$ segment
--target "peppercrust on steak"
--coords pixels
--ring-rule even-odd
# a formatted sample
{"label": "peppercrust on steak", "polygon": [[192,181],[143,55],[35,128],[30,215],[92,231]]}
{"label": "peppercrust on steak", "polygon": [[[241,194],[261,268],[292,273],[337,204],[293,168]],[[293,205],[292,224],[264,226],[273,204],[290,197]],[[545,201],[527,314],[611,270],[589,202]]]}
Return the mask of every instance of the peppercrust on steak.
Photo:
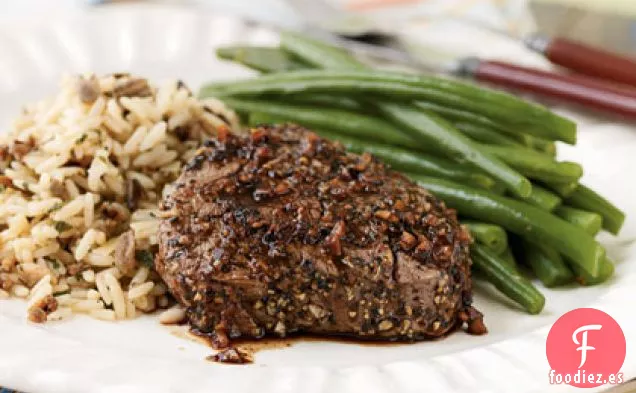
{"label": "peppercrust on steak", "polygon": [[297,332],[331,335],[347,335],[371,339],[423,339],[441,336],[466,321],[473,332],[482,332],[481,316],[472,306],[469,248],[470,236],[458,222],[455,213],[425,190],[387,167],[370,155],[347,154],[341,145],[321,138],[304,128],[288,125],[253,128],[248,136],[224,135],[208,142],[186,168],[163,203],[156,267],[178,301],[187,307],[189,320],[195,330],[216,335],[218,347],[226,347],[229,338],[287,334]]}

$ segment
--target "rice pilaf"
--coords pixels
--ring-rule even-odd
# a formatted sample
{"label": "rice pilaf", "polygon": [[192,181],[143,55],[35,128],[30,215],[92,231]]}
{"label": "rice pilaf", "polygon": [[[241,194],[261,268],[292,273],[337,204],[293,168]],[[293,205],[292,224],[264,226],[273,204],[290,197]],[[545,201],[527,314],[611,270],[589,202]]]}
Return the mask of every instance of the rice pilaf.
{"label": "rice pilaf", "polygon": [[[34,322],[63,319],[75,313],[84,313],[100,319],[115,320],[131,318],[140,312],[148,312],[172,306],[167,289],[153,269],[156,240],[158,203],[169,186],[179,175],[182,167],[194,154],[204,140],[215,135],[220,128],[234,132],[238,127],[237,116],[215,99],[197,100],[183,83],[174,81],[155,88],[144,79],[125,74],[114,74],[98,78],[91,75],[64,78],[60,92],[56,97],[27,106],[8,132],[0,135],[0,299],[13,296],[28,299],[28,318]],[[179,309],[171,309],[162,320],[168,321],[183,315]]]}

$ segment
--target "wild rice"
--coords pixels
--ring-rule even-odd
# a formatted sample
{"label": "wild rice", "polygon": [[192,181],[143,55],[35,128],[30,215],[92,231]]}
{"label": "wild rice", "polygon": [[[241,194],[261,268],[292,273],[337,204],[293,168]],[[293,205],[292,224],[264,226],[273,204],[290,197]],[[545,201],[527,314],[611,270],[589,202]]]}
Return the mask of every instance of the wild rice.
{"label": "wild rice", "polygon": [[158,307],[163,309],[167,308],[170,304],[170,300],[168,296],[167,295],[163,295],[158,297],[158,302],[157,300]]}
{"label": "wild rice", "polygon": [[139,285],[147,280],[149,276],[150,271],[149,268],[142,266],[137,271],[131,280],[130,285],[133,286]]}
{"label": "wild rice", "polygon": [[53,287],[54,294],[66,293],[70,291],[70,287],[66,281],[64,281],[59,284]]}
{"label": "wild rice", "polygon": [[130,289],[128,293],[128,298],[132,300],[148,294],[153,288],[155,284],[152,282],[145,282],[145,283]]}
{"label": "wild rice", "polygon": [[112,274],[108,273],[104,275],[104,281],[108,287],[111,299],[113,304],[113,308],[118,319],[124,319],[126,315],[126,308],[124,294],[120,285],[117,279],[112,275]]}
{"label": "wild rice", "polygon": [[26,298],[29,294],[29,289],[23,285],[17,284],[12,287],[12,294],[17,297],[24,298]]}
{"label": "wild rice", "polygon": [[87,282],[87,283],[91,283],[95,282],[95,275],[94,271],[89,269],[82,272],[82,276],[83,280]]}
{"label": "wild rice", "polygon": [[97,275],[95,280],[95,284],[98,291],[100,293],[101,297],[106,305],[110,306],[112,303],[112,299],[110,295],[110,292],[105,282],[103,275]]}
{"label": "wild rice", "polygon": [[158,283],[160,284],[156,284],[152,289],[150,293],[154,296],[161,296],[166,294],[167,292],[167,287],[162,283]]}
{"label": "wild rice", "polygon": [[[235,132],[238,128],[237,117],[218,100],[197,100],[183,84],[167,82],[157,89],[138,77],[117,74],[100,77],[89,75],[64,78],[59,95],[36,103],[27,105],[6,134],[0,134],[0,174],[12,182],[8,187],[0,187],[0,273],[10,281],[0,292],[0,299],[12,296],[29,298],[30,319],[37,322],[59,320],[80,312],[105,320],[132,318],[140,312],[150,312],[173,305],[165,286],[153,270],[152,260],[157,249],[156,240],[158,202],[203,141],[215,135],[219,126]],[[120,265],[116,249],[120,236],[130,230],[134,231],[134,259]]]}
{"label": "wild rice", "polygon": [[74,288],[70,291],[70,294],[71,298],[80,299],[86,299],[87,297],[87,291],[86,289]]}
{"label": "wild rice", "polygon": [[72,310],[78,312],[89,312],[95,310],[103,309],[104,305],[102,301],[98,300],[90,299],[85,300],[81,300],[76,302],[71,305]]}
{"label": "wild rice", "polygon": [[159,317],[159,321],[163,324],[173,324],[182,322],[185,318],[186,314],[184,309],[180,306],[173,306],[173,307],[161,313]]}
{"label": "wild rice", "polygon": [[101,297],[100,293],[97,291],[93,289],[89,289],[86,293],[86,298],[88,299],[99,300]]}
{"label": "wild rice", "polygon": [[126,314],[127,318],[134,318],[136,315],[136,307],[132,300],[128,297],[126,297]]}
{"label": "wild rice", "polygon": [[111,310],[103,309],[98,309],[94,310],[90,310],[89,315],[97,319],[99,319],[109,321],[113,321],[116,319],[115,312]]}
{"label": "wild rice", "polygon": [[47,321],[56,321],[68,318],[72,315],[73,311],[70,307],[57,307],[59,308],[55,311],[51,312],[47,317]]}

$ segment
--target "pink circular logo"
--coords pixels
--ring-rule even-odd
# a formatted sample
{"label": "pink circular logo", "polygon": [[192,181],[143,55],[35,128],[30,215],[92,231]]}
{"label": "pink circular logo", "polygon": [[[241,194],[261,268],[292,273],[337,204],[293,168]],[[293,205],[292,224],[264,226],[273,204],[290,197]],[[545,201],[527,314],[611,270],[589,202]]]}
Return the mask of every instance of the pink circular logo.
{"label": "pink circular logo", "polygon": [[546,343],[546,355],[551,368],[549,377],[551,383],[562,383],[577,387],[591,388],[609,383],[614,384],[623,382],[620,370],[624,362],[626,354],[626,342],[624,334],[621,328],[613,318],[605,312],[591,308],[579,308],[566,313],[558,319],[550,329]]}

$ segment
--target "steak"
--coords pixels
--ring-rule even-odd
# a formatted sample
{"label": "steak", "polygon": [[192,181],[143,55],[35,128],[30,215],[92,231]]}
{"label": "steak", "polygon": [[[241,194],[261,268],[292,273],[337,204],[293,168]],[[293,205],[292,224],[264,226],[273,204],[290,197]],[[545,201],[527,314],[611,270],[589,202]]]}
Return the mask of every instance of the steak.
{"label": "steak", "polygon": [[425,190],[387,167],[369,154],[358,155],[347,153],[341,145],[324,139],[300,126],[283,125],[252,128],[248,136],[222,134],[205,145],[188,165],[163,202],[156,268],[178,301],[186,307],[189,321],[195,330],[215,335],[218,347],[227,347],[229,339],[239,337],[283,336],[296,332],[330,335],[347,335],[368,339],[394,339],[415,340],[438,337],[466,322],[469,332],[482,333],[481,314],[471,307],[470,236],[458,223],[455,212]]}

